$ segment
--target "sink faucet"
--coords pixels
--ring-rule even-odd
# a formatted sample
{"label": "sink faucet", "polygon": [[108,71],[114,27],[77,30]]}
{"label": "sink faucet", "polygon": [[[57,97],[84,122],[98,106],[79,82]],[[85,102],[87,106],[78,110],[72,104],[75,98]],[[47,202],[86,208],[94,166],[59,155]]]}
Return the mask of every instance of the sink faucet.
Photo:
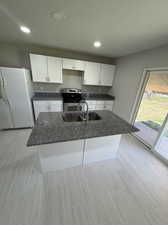
{"label": "sink faucet", "polygon": [[82,110],[83,120],[86,121],[88,120],[88,113],[89,109],[88,104],[85,100],[81,100],[79,103],[79,105],[83,104],[81,105],[86,105],[86,109],[85,111],[85,107],[82,106]]}

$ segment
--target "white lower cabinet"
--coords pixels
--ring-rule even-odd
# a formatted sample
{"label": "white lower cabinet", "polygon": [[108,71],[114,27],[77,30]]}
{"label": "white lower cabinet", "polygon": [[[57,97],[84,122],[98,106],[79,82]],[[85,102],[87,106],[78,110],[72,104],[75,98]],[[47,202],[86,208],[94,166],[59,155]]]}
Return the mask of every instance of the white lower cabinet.
{"label": "white lower cabinet", "polygon": [[89,110],[96,110],[96,101],[85,101],[89,104],[88,105]]}
{"label": "white lower cabinet", "polygon": [[105,101],[104,104],[104,108],[105,110],[109,110],[112,111],[113,107],[113,101]]}
{"label": "white lower cabinet", "polygon": [[63,111],[63,106],[62,101],[50,101],[51,107],[51,112],[59,112]]}
{"label": "white lower cabinet", "polygon": [[63,142],[57,143],[37,146],[38,151],[39,149],[39,153],[41,168],[42,172],[47,172],[51,171],[62,170],[68,168],[70,168],[83,165],[82,164],[83,158],[83,140],[77,140],[73,141]]}
{"label": "white lower cabinet", "polygon": [[42,100],[38,101],[37,100],[33,101],[34,112],[35,114],[35,119],[37,119],[40,112],[61,112],[63,109],[62,102],[60,99],[60,101],[58,100],[54,101],[56,100],[50,101],[51,100],[44,101]]}
{"label": "white lower cabinet", "polygon": [[[49,100],[45,101],[43,100],[37,101],[39,100],[34,100],[33,102],[35,117],[36,120],[40,112],[62,112],[63,110],[63,104],[61,100]],[[88,103],[89,111],[96,110],[108,110],[112,111],[113,103],[113,101],[104,101],[88,100],[87,103]]]}
{"label": "white lower cabinet", "polygon": [[117,152],[119,145],[121,137],[121,135],[114,135],[112,136],[108,136],[98,137],[94,138],[86,139],[84,155],[84,164],[86,164],[94,162],[101,161],[105,160],[112,159],[116,158]]}
{"label": "white lower cabinet", "polygon": [[119,145],[121,137],[121,135],[114,135],[112,136],[98,137],[94,138],[77,140],[57,143],[43,145],[37,146],[37,149],[39,153],[40,163],[40,169],[42,173],[53,171],[61,170],[83,165],[104,160],[107,160],[116,158]]}
{"label": "white lower cabinet", "polygon": [[113,103],[113,101],[108,101],[110,100],[106,101],[108,100],[105,101],[87,100],[88,106],[90,111],[91,110],[108,110],[112,111]]}
{"label": "white lower cabinet", "polygon": [[104,101],[96,101],[96,110],[103,110],[104,108]]}

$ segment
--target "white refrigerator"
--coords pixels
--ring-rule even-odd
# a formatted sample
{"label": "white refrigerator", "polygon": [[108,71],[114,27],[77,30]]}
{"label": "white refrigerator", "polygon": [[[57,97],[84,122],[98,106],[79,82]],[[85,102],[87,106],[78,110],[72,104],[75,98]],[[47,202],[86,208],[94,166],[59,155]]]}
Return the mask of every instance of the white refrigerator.
{"label": "white refrigerator", "polygon": [[31,99],[32,95],[31,82],[29,70],[25,69],[13,68],[0,67],[0,129],[7,129],[20,128],[33,127],[34,123],[32,109]]}

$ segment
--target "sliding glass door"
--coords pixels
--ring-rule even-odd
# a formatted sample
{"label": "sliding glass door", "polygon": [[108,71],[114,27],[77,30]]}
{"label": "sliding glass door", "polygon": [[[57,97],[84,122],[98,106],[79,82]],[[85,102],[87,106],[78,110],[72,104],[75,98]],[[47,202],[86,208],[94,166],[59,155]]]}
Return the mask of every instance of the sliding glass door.
{"label": "sliding glass door", "polygon": [[[140,131],[136,133],[136,136],[147,145],[150,147],[153,147],[159,135],[168,112],[168,71],[151,71],[153,72],[148,72],[146,81],[144,83],[142,97],[139,101],[139,106],[137,112],[136,119],[134,124]],[[167,142],[167,141],[168,140],[163,137],[168,134],[166,133],[162,137],[160,141],[160,143]],[[162,144],[158,147],[159,145],[158,143],[157,148],[162,148],[163,148],[163,144]]]}
{"label": "sliding glass door", "polygon": [[153,151],[157,153],[163,158],[167,160],[168,160],[168,113],[167,115],[164,122],[159,134],[153,147]]}

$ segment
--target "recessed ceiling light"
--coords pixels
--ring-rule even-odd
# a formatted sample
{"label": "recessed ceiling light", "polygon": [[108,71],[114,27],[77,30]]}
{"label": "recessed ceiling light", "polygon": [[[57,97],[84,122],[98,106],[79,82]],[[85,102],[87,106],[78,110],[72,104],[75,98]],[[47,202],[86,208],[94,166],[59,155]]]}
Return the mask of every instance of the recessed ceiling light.
{"label": "recessed ceiling light", "polygon": [[31,31],[28,27],[22,26],[20,26],[20,30],[23,32],[28,34],[32,32]]}
{"label": "recessed ceiling light", "polygon": [[94,47],[98,48],[101,47],[101,42],[99,41],[95,41],[94,43]]}

